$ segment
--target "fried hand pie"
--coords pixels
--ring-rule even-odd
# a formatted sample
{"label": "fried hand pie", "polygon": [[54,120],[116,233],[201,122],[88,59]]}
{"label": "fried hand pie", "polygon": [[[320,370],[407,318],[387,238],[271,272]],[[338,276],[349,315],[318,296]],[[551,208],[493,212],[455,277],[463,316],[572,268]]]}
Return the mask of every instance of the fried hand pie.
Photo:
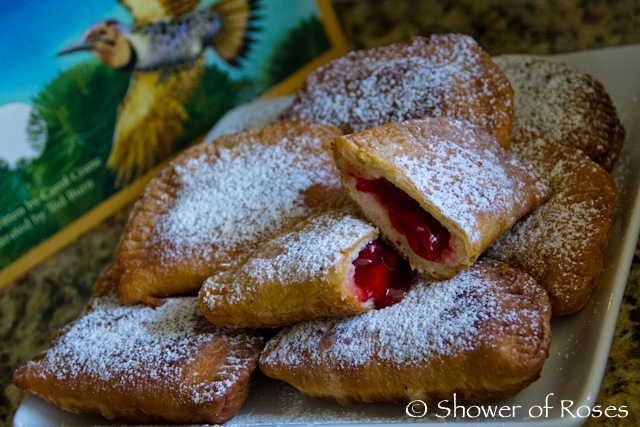
{"label": "fried hand pie", "polygon": [[418,119],[384,125],[361,132],[336,138],[333,147],[336,163],[341,172],[343,184],[349,195],[369,220],[379,228],[384,239],[409,261],[413,269],[432,279],[447,279],[471,265],[478,257],[522,216],[538,206],[548,196],[548,183],[539,177],[533,169],[520,162],[491,136],[481,129],[466,122],[441,117],[430,119]]}
{"label": "fried hand pie", "polygon": [[281,116],[282,120],[302,119],[337,126],[346,133],[359,132],[374,126],[416,118],[444,116],[470,121],[495,137],[502,146],[509,147],[513,109],[513,91],[505,75],[492,61],[488,54],[469,36],[460,34],[436,34],[429,38],[415,37],[406,42],[373,49],[354,51],[319,68],[310,74],[297,92],[293,103]]}
{"label": "fried hand pie", "polygon": [[299,121],[278,123],[263,128],[222,136],[211,142],[195,146],[182,154],[150,182],[131,213],[115,255],[113,278],[118,282],[118,295],[122,303],[151,302],[156,297],[196,293],[206,278],[220,271],[232,268],[264,241],[276,235],[283,227],[326,209],[343,205],[347,201],[330,150],[330,142],[341,132],[336,128]]}
{"label": "fried hand pie", "polygon": [[514,395],[538,378],[549,351],[551,311],[547,295],[530,276],[495,261],[479,261],[449,281],[429,282],[417,275],[406,297],[395,305],[349,317],[304,322],[285,328],[268,342],[260,358],[260,368],[268,376],[285,381],[309,396],[335,400],[341,403],[407,402],[419,399],[430,405],[452,397],[455,392],[459,400],[480,401]]}
{"label": "fried hand pie", "polygon": [[219,326],[273,328],[315,318],[354,314],[389,304],[401,299],[409,284],[411,273],[408,264],[378,238],[378,230],[367,221],[361,218],[355,208],[351,207],[322,213],[299,223],[290,230],[267,242],[259,248],[236,270],[214,275],[205,282],[199,294],[202,311],[209,321]]}
{"label": "fried hand pie", "polygon": [[19,368],[14,375],[14,383],[20,388],[68,411],[101,415],[106,418],[146,423],[223,423],[234,416],[247,397],[251,375],[256,366],[263,338],[251,331],[218,328],[207,322],[199,311],[196,297],[181,297],[165,300],[156,308],[141,305],[121,307],[114,292],[109,292],[103,285],[109,281],[103,277],[85,313],[75,321],[61,329],[49,349]]}
{"label": "fried hand pie", "polygon": [[521,159],[533,165],[551,183],[552,195],[544,204],[518,222],[485,252],[487,256],[510,264],[523,270],[535,278],[548,292],[553,308],[553,315],[565,315],[577,312],[587,303],[595,288],[603,265],[603,257],[607,244],[617,197],[616,185],[612,177],[604,168],[593,161],[577,148],[561,146],[537,137],[537,133],[516,126],[514,140],[510,149]]}
{"label": "fried hand pie", "polygon": [[612,170],[622,148],[625,134],[624,128],[618,117],[615,107],[604,86],[591,75],[557,61],[530,55],[505,55],[492,58],[509,79],[514,91],[514,121],[521,126],[537,132],[538,136],[556,144],[577,148],[585,152],[591,159],[600,164],[608,171]]}

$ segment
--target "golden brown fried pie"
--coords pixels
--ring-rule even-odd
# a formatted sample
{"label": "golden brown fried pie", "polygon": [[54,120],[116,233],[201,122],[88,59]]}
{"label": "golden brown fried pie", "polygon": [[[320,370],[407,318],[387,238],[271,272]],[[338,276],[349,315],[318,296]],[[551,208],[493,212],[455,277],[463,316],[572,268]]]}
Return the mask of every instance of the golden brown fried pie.
{"label": "golden brown fried pie", "polygon": [[270,240],[256,250],[239,268],[214,275],[205,282],[199,293],[200,305],[205,317],[215,325],[233,327],[277,327],[315,318],[354,314],[387,304],[401,298],[410,282],[410,267],[394,251],[378,239],[378,230],[367,221],[362,219],[352,206],[319,214],[299,223],[290,230]]}
{"label": "golden brown fried pie", "polygon": [[470,121],[496,137],[501,146],[508,147],[513,113],[513,91],[504,75],[475,41],[469,36],[458,34],[441,34],[428,38],[416,37],[406,42],[378,48],[352,52],[319,68],[310,74],[297,92],[293,105],[281,115],[282,120],[302,119],[338,126],[346,133],[357,132],[382,124],[416,118],[444,116]]}
{"label": "golden brown fried pie", "polygon": [[206,278],[219,271],[232,268],[264,241],[272,237],[288,224],[329,208],[343,205],[346,200],[330,150],[331,140],[342,133],[336,128],[299,121],[279,123],[259,129],[223,136],[209,143],[198,145],[184,152],[150,182],[131,213],[115,255],[113,278],[118,282],[118,295],[122,303],[151,302],[153,298],[197,292]]}
{"label": "golden brown fried pie", "polygon": [[109,279],[103,275],[85,314],[59,331],[50,348],[18,369],[14,375],[14,383],[20,388],[68,411],[101,415],[107,418],[146,423],[222,423],[235,416],[248,394],[250,376],[255,368],[263,339],[251,331],[218,328],[207,322],[199,311],[196,297],[182,297],[164,300],[157,309],[141,305],[121,307],[114,292],[109,292]]}
{"label": "golden brown fried pie", "polygon": [[[220,424],[234,417],[247,397],[252,373],[258,363],[267,376],[285,381],[307,395],[344,403],[407,402],[418,399],[430,405],[455,398],[477,402],[515,395],[538,378],[550,349],[550,317],[578,312],[590,298],[601,270],[618,191],[610,173],[623,146],[624,130],[605,88],[593,77],[558,62],[526,55],[505,55],[491,59],[471,37],[457,34],[442,34],[348,54],[312,72],[276,124],[223,136],[184,151],[150,182],[132,211],[116,251],[113,265],[98,278],[84,314],[58,332],[50,348],[14,372],[15,385],[65,410],[139,423]],[[250,328],[277,328],[260,355],[265,339]]]}
{"label": "golden brown fried pie", "polygon": [[418,119],[384,125],[354,134],[338,137],[333,144],[334,156],[342,175],[343,184],[349,195],[372,223],[379,227],[385,240],[407,259],[413,268],[429,278],[436,279],[450,278],[473,263],[479,255],[525,214],[538,206],[548,196],[548,184],[498,144],[494,137],[466,122],[441,117],[430,119]]}
{"label": "golden brown fried pie", "polygon": [[515,116],[513,120],[520,125],[538,133],[538,136],[556,144],[578,148],[583,151],[592,159],[603,166],[607,171],[611,171],[623,146],[625,131],[617,115],[616,109],[602,84],[590,75],[557,61],[529,55],[505,55],[492,58],[509,79],[514,91]]}
{"label": "golden brown fried pie", "polygon": [[586,304],[594,290],[603,265],[603,254],[606,247],[617,197],[616,185],[610,174],[575,147],[566,147],[538,138],[536,133],[516,126],[511,149],[517,157],[535,166],[541,175],[550,181],[553,194],[545,203],[520,221],[490,248],[486,252],[487,256],[520,268],[535,278],[549,293],[554,315],[565,315],[577,312]]}
{"label": "golden brown fried pie", "polygon": [[458,400],[481,401],[515,394],[538,378],[549,350],[551,309],[547,295],[529,275],[494,260],[477,261],[472,267],[448,281],[431,283],[418,276],[404,299],[395,305],[349,317],[303,322],[284,329],[268,342],[260,358],[260,369],[268,376],[285,381],[309,396],[335,400],[341,403],[376,402],[406,402],[419,399],[430,405],[456,395]]}

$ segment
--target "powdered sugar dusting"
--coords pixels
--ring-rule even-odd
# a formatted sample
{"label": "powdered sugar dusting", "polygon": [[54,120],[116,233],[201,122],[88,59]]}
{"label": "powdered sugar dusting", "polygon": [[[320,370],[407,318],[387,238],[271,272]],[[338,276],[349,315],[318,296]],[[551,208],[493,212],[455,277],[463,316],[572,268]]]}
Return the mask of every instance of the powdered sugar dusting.
{"label": "powdered sugar dusting", "polygon": [[[252,292],[245,286],[254,283],[258,286],[265,281],[274,281],[287,285],[301,285],[311,280],[326,280],[326,277],[348,253],[348,249],[361,246],[377,235],[375,227],[355,214],[354,209],[342,209],[321,214],[301,224],[292,231],[279,236],[258,250],[243,266],[236,285],[245,292]],[[227,298],[233,299],[234,295],[228,295]],[[368,235],[372,238],[363,241]],[[248,275],[252,280],[245,280]],[[273,256],[273,251],[278,254]]]}
{"label": "powdered sugar dusting", "polygon": [[263,244],[237,269],[219,273],[209,278],[204,284],[198,296],[206,316],[212,323],[223,326],[250,327],[273,327],[291,324],[297,321],[320,317],[349,314],[372,306],[372,302],[363,305],[358,298],[353,280],[355,269],[352,263],[364,247],[378,236],[376,228],[361,218],[352,206],[325,212],[299,223],[292,229]]}
{"label": "powdered sugar dusting", "polygon": [[[515,197],[514,189],[508,185],[509,178],[505,171],[495,165],[464,156],[458,147],[445,147],[434,140],[432,153],[434,157],[430,157],[428,163],[435,163],[439,167],[431,169],[426,168],[424,159],[411,157],[404,155],[395,159],[395,166],[404,171],[408,179],[422,192],[427,192],[432,196],[430,200],[443,215],[455,222],[468,233],[472,240],[479,241],[483,235],[478,219],[478,213],[491,210],[503,206],[509,206],[505,203]],[[470,177],[478,177],[479,181],[468,179],[461,179],[456,171],[462,171]]]}
{"label": "powdered sugar dusting", "polygon": [[495,62],[507,76],[514,90],[514,121],[522,126],[534,129],[542,136],[559,144],[579,148],[595,161],[603,165],[607,170],[611,170],[621,149],[624,136],[624,129],[618,119],[615,108],[601,83],[588,74],[556,61],[529,55],[504,55],[493,58]]}
{"label": "powdered sugar dusting", "polygon": [[512,106],[508,81],[496,70],[488,69],[494,65],[473,39],[466,35],[433,35],[431,39],[415,38],[408,42],[381,48],[351,52],[345,56],[329,63],[313,72],[299,91],[293,105],[281,117],[285,119],[303,118],[316,122],[335,125],[347,132],[357,132],[374,126],[413,118],[445,116],[467,119],[491,132],[498,133],[510,123]]}
{"label": "powdered sugar dusting", "polygon": [[[351,317],[315,321],[298,324],[284,330],[268,342],[260,364],[271,365],[298,366],[310,363],[320,365],[324,363],[344,369],[378,363],[409,368],[422,365],[428,361],[446,356],[473,351],[475,343],[480,342],[490,346],[496,337],[481,335],[488,329],[481,325],[494,322],[517,328],[526,323],[533,328],[543,328],[541,314],[535,310],[521,311],[514,307],[506,310],[495,281],[487,278],[485,266],[481,261],[447,282],[429,282],[417,275],[411,289],[400,303]],[[527,344],[535,349],[537,337],[529,336]]]}
{"label": "powdered sugar dusting", "polygon": [[305,191],[315,186],[339,189],[340,185],[336,169],[330,162],[330,156],[328,152],[316,156],[309,151],[309,147],[319,147],[324,143],[317,138],[302,138],[293,141],[284,138],[276,144],[256,144],[239,152],[237,147],[218,149],[217,156],[205,153],[175,167],[176,183],[180,189],[167,214],[162,216],[156,226],[153,238],[167,243],[162,256],[171,259],[196,256],[206,259],[212,259],[220,249],[232,249],[264,240],[281,227],[290,219],[307,215],[311,210],[305,203]]}
{"label": "powdered sugar dusting", "polygon": [[509,263],[522,269],[533,276],[548,291],[554,307],[554,313],[568,313],[579,309],[587,300],[601,270],[603,251],[606,246],[616,199],[616,186],[610,175],[578,149],[569,147],[558,147],[553,143],[537,138],[520,127],[515,134],[517,138],[510,149],[524,161],[528,161],[551,183],[552,197],[508,231],[485,253],[490,257]]}
{"label": "powdered sugar dusting", "polygon": [[[508,258],[524,250],[528,254],[534,253],[541,261],[534,271],[529,272],[535,276],[542,277],[547,263],[550,259],[561,261],[563,268],[557,273],[568,277],[577,271],[582,260],[573,254],[583,252],[593,245],[588,236],[598,235],[598,225],[592,220],[601,216],[601,211],[593,200],[583,200],[576,203],[565,204],[560,200],[566,195],[556,194],[537,210],[535,214],[527,218],[514,229],[508,233],[491,248],[487,255],[500,259]],[[578,284],[569,282],[568,286],[577,286]]]}
{"label": "powdered sugar dusting", "polygon": [[584,92],[586,96],[592,95],[595,91],[593,87],[585,86],[585,81],[570,74],[566,65],[556,62],[525,55],[506,55],[493,58],[494,62],[503,70],[514,87],[514,112],[516,121],[525,126],[533,126],[542,131],[550,138],[557,140],[564,138],[574,129],[588,126],[587,120],[588,116],[585,112],[588,106],[575,101],[579,93]]}
{"label": "powdered sugar dusting", "polygon": [[[185,399],[184,403],[197,404],[225,397],[241,375],[248,375],[254,361],[239,356],[251,349],[257,356],[259,339],[244,332],[215,328],[208,324],[198,310],[196,298],[191,297],[168,299],[161,307],[155,308],[143,306],[121,306],[114,294],[93,299],[87,313],[68,326],[39,363],[43,370],[43,374],[71,384],[82,381],[88,376],[98,389],[101,383],[110,382],[116,393],[128,394],[135,387],[150,387],[158,392],[173,392]],[[200,354],[203,347],[212,343],[221,348],[229,347],[228,356],[218,370],[216,377],[198,378],[194,373],[192,364]]]}
{"label": "powdered sugar dusting", "polygon": [[[481,242],[486,231],[485,222],[501,223],[516,220],[528,210],[523,208],[534,198],[541,200],[547,191],[546,183],[540,180],[536,181],[536,175],[503,149],[495,140],[467,123],[451,119],[438,121],[433,119],[409,121],[394,126],[401,130],[392,138],[401,138],[405,145],[400,153],[395,153],[396,148],[385,139],[363,138],[354,139],[361,147],[390,163],[393,170],[401,170],[405,180],[429,201],[442,216],[453,222],[470,237],[471,242]],[[383,126],[379,132],[385,132]]]}

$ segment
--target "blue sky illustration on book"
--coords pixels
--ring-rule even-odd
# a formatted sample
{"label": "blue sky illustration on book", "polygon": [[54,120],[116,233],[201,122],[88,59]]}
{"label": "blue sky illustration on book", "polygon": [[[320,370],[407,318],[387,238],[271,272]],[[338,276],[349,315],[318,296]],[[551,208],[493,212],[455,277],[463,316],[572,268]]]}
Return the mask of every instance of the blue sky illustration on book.
{"label": "blue sky illustration on book", "polygon": [[[0,64],[4,64],[0,72],[0,128],[4,131],[4,137],[0,134],[0,157],[10,164],[20,158],[38,156],[33,150],[34,145],[24,142],[24,130],[30,110],[29,106],[32,99],[42,88],[44,84],[51,81],[62,71],[93,57],[91,53],[84,52],[58,57],[54,54],[69,45],[80,40],[88,26],[100,19],[113,19],[130,26],[133,20],[128,11],[115,0],[55,1],[44,4],[37,0],[25,0],[10,3],[5,0],[0,0],[0,28],[3,28],[5,41],[0,44]],[[205,54],[205,65],[212,65],[228,74],[232,80],[243,78],[259,78],[262,69],[261,65],[273,51],[260,46],[272,46],[288,31],[306,17],[320,17],[314,0],[260,0],[260,26],[261,30],[247,60],[241,68],[234,68],[226,64],[209,48]],[[200,8],[215,2],[210,0],[202,0]]]}

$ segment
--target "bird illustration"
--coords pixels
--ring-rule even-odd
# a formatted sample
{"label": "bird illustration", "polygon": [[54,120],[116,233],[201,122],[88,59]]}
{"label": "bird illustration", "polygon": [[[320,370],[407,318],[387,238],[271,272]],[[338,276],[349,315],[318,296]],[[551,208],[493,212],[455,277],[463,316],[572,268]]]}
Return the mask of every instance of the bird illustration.
{"label": "bird illustration", "polygon": [[116,186],[122,186],[142,174],[173,152],[184,130],[183,122],[188,116],[185,106],[198,86],[204,69],[204,52],[209,46],[229,65],[238,66],[248,53],[254,40],[250,36],[258,29],[252,24],[257,18],[258,0],[222,0],[205,8],[197,9],[200,0],[118,0],[130,13],[134,19],[133,25],[129,27],[113,20],[101,20],[87,29],[82,40],[58,52],[57,56],[88,50],[109,67],[131,71],[131,78],[127,92],[118,108],[112,148],[106,166],[116,172]]}

